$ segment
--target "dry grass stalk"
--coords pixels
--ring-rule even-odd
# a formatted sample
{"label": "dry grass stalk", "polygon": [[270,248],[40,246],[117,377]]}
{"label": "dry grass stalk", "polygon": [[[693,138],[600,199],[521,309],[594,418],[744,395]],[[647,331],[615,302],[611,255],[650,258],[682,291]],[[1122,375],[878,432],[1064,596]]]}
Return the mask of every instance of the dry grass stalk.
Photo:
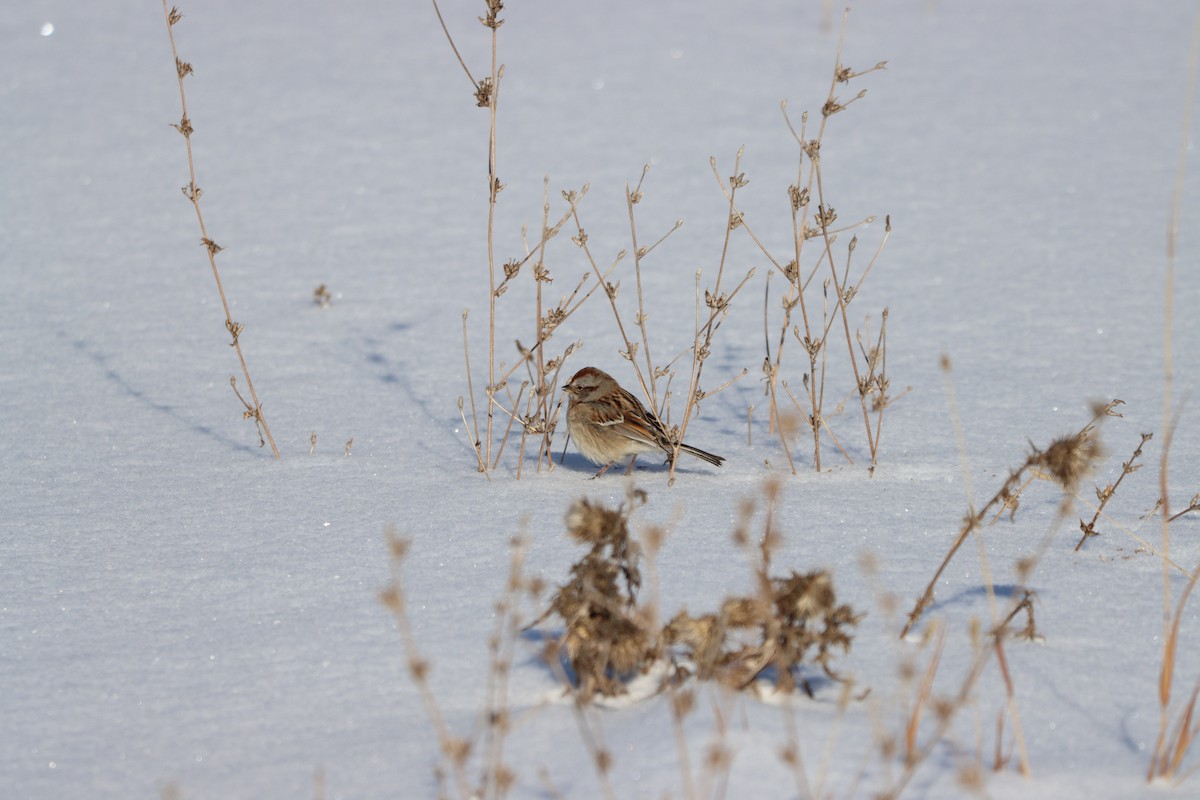
{"label": "dry grass stalk", "polygon": [[1183,591],[1175,611],[1167,620],[1159,682],[1160,727],[1147,775],[1148,782],[1158,779],[1182,783],[1193,771],[1183,772],[1183,763],[1194,742],[1200,737],[1200,718],[1196,714],[1196,705],[1200,692],[1200,678],[1183,708],[1179,711],[1173,727],[1171,723],[1172,697],[1181,623],[1187,603],[1200,575],[1200,564],[1198,564]]}
{"label": "dry grass stalk", "polygon": [[[638,311],[635,319],[640,333],[642,350],[646,366],[646,374],[649,378],[648,395],[650,399],[649,407],[658,412],[660,408],[657,390],[657,382],[655,368],[651,354],[650,339],[646,323],[649,318],[644,301],[641,266],[643,258],[683,224],[683,220],[677,220],[674,227],[660,238],[651,248],[639,247],[634,206],[643,199],[642,185],[650,167],[647,163],[643,168],[642,174],[635,188],[631,191],[627,182],[625,188],[626,201],[631,237],[637,295]],[[639,370],[639,380],[643,380],[643,390],[648,389]],[[626,340],[627,352],[632,352],[632,348]],[[611,299],[615,301],[615,293]],[[636,359],[630,359],[636,364]]]}
{"label": "dry grass stalk", "polygon": [[1026,610],[1028,617],[1027,626],[1016,636],[1032,640],[1037,636],[1034,624],[1031,592],[1026,591],[1023,600],[1015,606],[1004,622],[997,628],[992,640],[992,645],[999,671],[1004,684],[1006,695],[1005,706],[997,713],[997,729],[993,770],[1000,771],[1009,759],[1002,756],[1004,721],[1006,717],[1012,720],[1015,743],[1019,756],[1019,768],[1024,778],[1032,778],[1032,773],[1016,696],[1015,684],[1009,667],[1004,645],[1004,633],[1008,624],[1022,609]]}
{"label": "dry grass stalk", "polygon": [[[613,765],[613,756],[611,750],[604,744],[603,729],[597,718],[591,715],[585,698],[576,692],[573,697],[572,707],[579,731],[606,800],[615,800],[610,775]],[[552,672],[564,686],[572,686],[572,681],[558,655],[557,643],[552,640],[544,650],[542,655],[543,661],[549,665]],[[548,776],[544,776],[544,782],[549,781]]]}
{"label": "dry grass stalk", "polygon": [[390,527],[386,534],[390,557],[391,578],[389,584],[380,592],[379,599],[392,615],[397,625],[406,656],[409,675],[419,693],[438,740],[443,764],[448,768],[459,797],[464,798],[479,796],[478,787],[473,786],[467,776],[467,766],[474,746],[469,739],[452,735],[429,682],[430,664],[420,653],[407,610],[407,599],[403,578],[403,564],[410,546],[409,540],[400,537]]}
{"label": "dry grass stalk", "polygon": [[1174,288],[1179,224],[1188,144],[1190,140],[1198,73],[1200,69],[1200,12],[1195,16],[1189,61],[1187,97],[1167,231],[1167,263],[1164,308],[1164,340],[1163,420],[1166,433],[1159,464],[1159,493],[1163,589],[1164,623],[1163,651],[1159,685],[1160,727],[1146,779],[1183,780],[1187,775],[1178,775],[1183,760],[1200,731],[1200,725],[1193,724],[1196,701],[1200,691],[1200,680],[1176,722],[1173,734],[1169,732],[1175,664],[1180,624],[1187,601],[1200,575],[1200,566],[1194,568],[1173,615],[1171,609],[1170,564],[1170,524],[1175,517],[1171,515],[1168,479],[1169,454],[1180,411],[1172,409]]}
{"label": "dry grass stalk", "polygon": [[1188,507],[1167,518],[1167,522],[1172,522],[1191,512],[1200,511],[1200,493],[1197,493],[1190,499]]}
{"label": "dry grass stalk", "polygon": [[[1032,600],[1035,594],[1029,590],[1006,618],[1000,620],[992,572],[983,535],[977,535],[976,540],[978,546],[981,571],[987,593],[989,610],[994,623],[993,647],[999,671],[1004,684],[1007,700],[1005,707],[997,713],[995,748],[996,756],[993,761],[993,770],[998,771],[1008,762],[1007,757],[1002,757],[1006,718],[1011,718],[1014,737],[1019,754],[1022,774],[1029,778],[1031,774],[1013,679],[1009,669],[1002,636],[1009,624],[1021,610],[1026,610],[1028,623],[1018,637],[1032,640],[1036,636]],[[951,418],[957,443],[968,506],[974,506],[974,490],[964,438],[962,420],[957,403],[949,355],[943,354],[940,364],[945,376]],[[965,778],[973,785],[982,781],[983,768],[982,741],[977,761],[965,767]],[[1001,513],[1014,502],[1016,494],[1023,490],[1023,486],[1004,502],[990,524],[994,524]],[[1010,510],[1015,513],[1015,503]]]}
{"label": "dry grass stalk", "polygon": [[1137,459],[1141,456],[1144,445],[1153,437],[1153,433],[1143,433],[1139,443],[1129,460],[1122,464],[1122,471],[1115,482],[1107,485],[1102,489],[1097,486],[1096,493],[1099,504],[1090,522],[1079,521],[1082,535],[1075,548],[1078,553],[1088,538],[1099,535],[1095,527],[1096,523],[1108,502],[1113,496],[1119,486],[1126,476],[1140,469],[1142,465],[1136,463]]}
{"label": "dry grass stalk", "polygon": [[184,78],[193,73],[192,65],[179,57],[174,36],[174,27],[184,16],[175,6],[169,9],[163,0],[163,9],[176,69],[182,112],[180,122],[172,125],[185,139],[189,177],[189,183],[182,188],[182,192],[192,205],[196,214],[201,234],[201,242],[205,248],[225,315],[225,326],[232,338],[230,345],[234,348],[252,401],[248,401],[238,392],[235,378],[231,376],[231,384],[235,393],[245,408],[242,418],[253,420],[260,435],[260,446],[269,443],[275,458],[280,458],[280,454],[269,428],[263,409],[250,375],[240,341],[244,326],[233,320],[216,261],[216,256],[223,248],[209,236],[202,213],[200,202],[203,191],[197,183],[191,136],[194,130],[187,108]]}
{"label": "dry grass stalk", "polygon": [[679,689],[672,681],[667,687],[674,740],[680,768],[683,796],[692,800],[698,797],[692,773],[691,757],[683,721],[693,712],[695,705],[695,694],[693,689]]}
{"label": "dry grass stalk", "polygon": [[[1182,771],[1183,764],[1193,744],[1200,736],[1200,719],[1196,714],[1196,704],[1200,694],[1200,676],[1188,701],[1179,712],[1173,725],[1171,721],[1176,663],[1182,619],[1188,602],[1200,576],[1200,564],[1194,567],[1173,613],[1171,609],[1170,574],[1170,523],[1175,517],[1170,514],[1168,483],[1169,453],[1178,421],[1178,410],[1176,416],[1166,421],[1167,429],[1159,464],[1160,512],[1160,523],[1162,531],[1164,618],[1163,650],[1160,671],[1158,697],[1161,723],[1147,774],[1147,781],[1161,780],[1180,784],[1196,770]],[[1198,14],[1196,47],[1200,48],[1200,16]]]}
{"label": "dry grass stalk", "polygon": [[726,796],[734,758],[736,753],[729,743],[729,725],[727,721],[732,714],[737,695],[729,691],[717,690],[710,695],[714,718],[714,725],[703,755],[698,783],[698,797],[720,800]]}
{"label": "dry grass stalk", "polygon": [[504,744],[512,724],[508,701],[508,689],[515,649],[521,630],[520,597],[527,589],[535,598],[541,587],[526,581],[523,576],[524,559],[528,546],[527,538],[519,537],[510,541],[510,567],[504,593],[496,605],[496,627],[488,641],[489,663],[484,715],[484,769],[480,782],[485,789],[485,798],[503,798],[515,783],[516,775],[503,761]]}
{"label": "dry grass stalk", "polygon": [[979,509],[969,508],[959,532],[946,555],[911,612],[901,634],[902,639],[907,635],[932,602],[935,586],[953,557],[970,535],[980,529],[989,511],[994,508],[1009,509],[1014,516],[1019,506],[1019,494],[1023,479],[1027,473],[1040,475],[1054,482],[1062,490],[1063,502],[1061,510],[1067,509],[1080,484],[1092,470],[1096,461],[1103,455],[1103,449],[1094,434],[1097,424],[1107,416],[1120,416],[1114,409],[1123,402],[1115,399],[1107,404],[1094,407],[1092,419],[1075,434],[1055,440],[1044,450],[1033,449],[1022,465],[1011,471],[1001,488]]}
{"label": "dry grass stalk", "polygon": [[916,690],[905,727],[903,742],[903,762],[907,768],[919,763],[921,756],[918,740],[918,735],[922,718],[926,710],[932,704],[934,682],[940,665],[945,643],[946,629],[944,625],[937,626],[936,643],[932,654]]}

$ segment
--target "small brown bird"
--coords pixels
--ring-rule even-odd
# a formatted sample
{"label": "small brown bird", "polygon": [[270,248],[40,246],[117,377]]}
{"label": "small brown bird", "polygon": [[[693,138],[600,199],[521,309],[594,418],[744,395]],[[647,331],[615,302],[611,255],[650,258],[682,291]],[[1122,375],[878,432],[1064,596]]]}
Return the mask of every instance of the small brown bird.
{"label": "small brown bird", "polygon": [[[631,470],[638,454],[657,451],[666,453],[669,459],[674,457],[674,448],[669,435],[655,415],[649,412],[637,398],[623,388],[608,374],[593,367],[586,367],[577,372],[563,388],[570,398],[567,414],[567,428],[579,451],[585,458],[602,467],[595,477],[599,477],[616,462],[628,456],[633,456],[626,474]],[[720,467],[725,459],[683,443],[680,450]]]}

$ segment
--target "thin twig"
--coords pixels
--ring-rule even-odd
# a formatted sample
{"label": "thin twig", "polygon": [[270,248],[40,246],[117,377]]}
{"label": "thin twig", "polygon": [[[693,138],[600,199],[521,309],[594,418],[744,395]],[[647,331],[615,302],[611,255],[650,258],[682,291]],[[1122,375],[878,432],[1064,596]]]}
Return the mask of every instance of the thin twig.
{"label": "thin twig", "polygon": [[222,249],[208,234],[199,202],[203,192],[197,184],[191,136],[193,128],[188,114],[184,78],[192,72],[192,65],[180,59],[173,32],[174,26],[183,16],[176,7],[168,8],[164,0],[162,4],[172,51],[176,67],[182,114],[180,122],[172,126],[185,138],[189,176],[189,184],[182,189],[183,193],[193,205],[206,251],[225,315],[225,325],[232,337],[231,346],[235,349],[253,404],[241,400],[247,409],[244,418],[253,419],[270,444],[274,457],[279,460],[280,454],[272,435],[248,369],[240,342],[240,335],[244,327],[233,319],[215,259],[217,253]]}

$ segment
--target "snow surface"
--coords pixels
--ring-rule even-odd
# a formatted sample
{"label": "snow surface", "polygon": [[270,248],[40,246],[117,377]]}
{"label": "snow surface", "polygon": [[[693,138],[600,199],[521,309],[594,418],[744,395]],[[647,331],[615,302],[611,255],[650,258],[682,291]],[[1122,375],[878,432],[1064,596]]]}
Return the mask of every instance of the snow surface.
{"label": "snow surface", "polygon": [[[515,533],[529,535],[528,572],[559,583],[580,550],[563,536],[562,515],[575,497],[620,501],[625,479],[600,479],[574,453],[550,474],[514,481],[509,461],[490,483],[475,473],[455,402],[464,389],[460,311],[469,306],[477,376],[485,326],[486,123],[427,3],[187,2],[179,27],[203,202],[251,369],[284,458],[260,448],[227,383],[236,366],[191,210],[178,192],[187,179],[173,66],[158,2],[37,0],[0,14],[0,337],[0,785],[6,798],[151,797],[173,786],[186,798],[309,797],[322,769],[325,797],[433,797],[437,749],[390,616],[376,600],[389,569],[383,530],[391,523],[414,540],[406,571],[413,624],[451,729],[468,735],[482,706],[489,636]],[[1185,110],[1193,2],[860,2],[851,14],[843,61],[859,69],[886,59],[889,69],[860,79],[869,96],[832,120],[823,151],[825,176],[842,219],[891,213],[894,235],[854,305],[860,319],[889,306],[889,368],[896,388],[913,387],[888,413],[877,473],[827,460],[828,472],[790,475],[760,411],[746,445],[746,407],[761,399],[763,258],[740,238],[731,265],[760,272],[722,329],[706,376],[752,375],[706,403],[688,438],[730,459],[721,471],[690,463],[673,488],[654,465],[635,475],[651,501],[634,519],[673,524],[658,567],[664,610],[706,611],[751,585],[749,567],[729,538],[742,499],[758,497],[767,476],[783,476],[781,568],[831,568],[840,598],[869,613],[842,668],[872,693],[839,715],[834,685],[798,705],[796,719],[811,792],[838,798],[885,789],[898,769],[873,757],[874,724],[901,730],[899,666],[930,651],[897,638],[900,621],[953,539],[968,502],[938,357],[949,353],[976,498],[988,498],[1029,449],[1084,425],[1090,400],[1122,398],[1124,414],[1101,429],[1110,456],[1095,481],[1113,481],[1144,430],[1157,433],[1084,552],[1073,554],[1075,517],[1091,510],[1088,486],[1033,577],[1041,642],[1006,648],[1034,778],[984,773],[989,796],[1076,798],[1187,795],[1143,783],[1156,731],[1163,600],[1161,563],[1126,532],[1158,543],[1159,524],[1138,519],[1156,500],[1163,427],[1165,235]],[[544,174],[553,192],[591,182],[582,210],[594,250],[606,260],[628,245],[623,189],[653,162],[637,223],[646,238],[687,222],[647,263],[646,289],[664,353],[689,340],[693,272],[716,266],[726,211],[707,159],[726,173],[744,144],[744,211],[778,250],[789,235],[786,195],[797,153],[778,111],[820,108],[838,42],[833,4],[810,2],[511,2],[501,34],[499,258],[522,253],[520,226],[539,224]],[[505,747],[519,798],[546,796],[539,769],[568,797],[596,797],[600,789],[569,704],[544,702],[555,680],[522,640],[510,691],[520,722]],[[1185,400],[1169,463],[1174,507],[1198,491],[1200,168],[1185,173],[1174,300],[1174,400]],[[794,797],[801,791],[776,754],[787,738],[780,707],[705,689],[687,731],[697,772],[722,707],[735,752],[727,797]],[[617,797],[683,796],[665,696],[593,715],[613,753]],[[1004,687],[992,664],[950,733],[907,789],[910,796],[957,797],[962,767],[992,753]],[[939,694],[962,685],[972,621],[989,619],[977,545],[969,542],[944,575],[931,616],[948,626]],[[989,561],[1001,593],[1050,528],[1059,497],[1037,485],[1015,521],[988,530]],[[556,341],[586,340],[575,361],[623,374],[611,313],[595,302],[562,328]],[[444,0],[446,18],[476,75],[487,72],[481,3]],[[1200,669],[1196,602],[1184,614],[1176,696],[1188,694]],[[1200,514],[1173,524],[1172,558],[1189,570],[1200,560]],[[583,269],[565,237],[550,248],[556,295]],[[519,298],[506,298],[502,348],[529,329]],[[323,311],[311,299],[320,282],[335,294]],[[874,580],[858,568],[865,553],[881,564]]]}

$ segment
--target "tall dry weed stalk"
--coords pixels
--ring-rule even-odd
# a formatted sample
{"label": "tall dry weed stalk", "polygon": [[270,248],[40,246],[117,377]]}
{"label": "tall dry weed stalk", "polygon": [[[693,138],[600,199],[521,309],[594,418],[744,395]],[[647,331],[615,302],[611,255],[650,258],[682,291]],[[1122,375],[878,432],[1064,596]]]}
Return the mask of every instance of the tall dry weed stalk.
{"label": "tall dry weed stalk", "polygon": [[[1174,681],[1182,618],[1188,601],[1200,575],[1200,564],[1195,566],[1173,612],[1170,579],[1171,524],[1179,516],[1171,514],[1168,475],[1170,449],[1182,409],[1173,408],[1173,336],[1174,294],[1179,227],[1187,153],[1189,146],[1200,62],[1200,11],[1195,16],[1190,52],[1187,91],[1175,179],[1169,210],[1166,246],[1163,346],[1164,350],[1163,419],[1165,434],[1159,465],[1159,504],[1163,587],[1163,648],[1159,679],[1159,729],[1147,774],[1147,781],[1181,782],[1195,770],[1183,771],[1184,760],[1200,734],[1200,716],[1196,712],[1197,701],[1200,697],[1200,677],[1187,701],[1172,724]],[[1188,510],[1197,506],[1198,494]]]}
{"label": "tall dry weed stalk", "polygon": [[192,65],[180,58],[174,36],[174,27],[184,17],[177,7],[168,8],[163,0],[163,9],[176,70],[182,110],[180,121],[171,125],[185,138],[189,181],[181,190],[193,206],[201,233],[201,242],[205,249],[225,315],[225,326],[232,339],[230,345],[235,350],[251,400],[249,401],[238,391],[236,378],[231,375],[230,382],[234,392],[244,407],[243,418],[254,421],[260,436],[260,446],[269,443],[275,458],[279,458],[280,454],[269,428],[262,406],[250,375],[241,344],[242,324],[234,321],[216,262],[216,256],[223,248],[210,237],[204,219],[200,202],[203,192],[197,182],[192,143],[193,126],[188,112],[184,79],[193,73]]}

